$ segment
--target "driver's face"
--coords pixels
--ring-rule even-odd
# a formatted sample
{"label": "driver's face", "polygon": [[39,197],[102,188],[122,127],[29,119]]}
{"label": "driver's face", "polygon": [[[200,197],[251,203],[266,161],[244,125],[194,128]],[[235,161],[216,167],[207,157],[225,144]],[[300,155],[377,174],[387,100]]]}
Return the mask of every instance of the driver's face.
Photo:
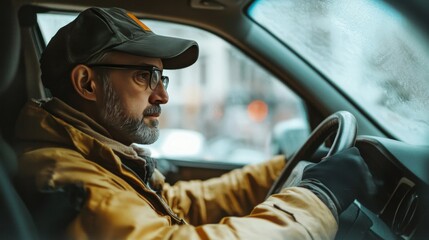
{"label": "driver's face", "polygon": [[[161,109],[160,105],[168,103],[168,94],[161,83],[153,90],[145,84],[137,80],[135,76],[139,73],[139,70],[127,69],[108,69],[108,78],[98,82],[102,85],[103,91],[98,91],[97,96],[102,101],[97,101],[99,118],[110,133],[113,138],[127,145],[134,142],[144,144],[151,144],[157,140],[159,133],[158,127],[159,121],[158,119],[161,113]],[[136,56],[118,52],[111,52],[103,61],[103,63],[113,64],[154,66],[162,70],[163,68],[162,61],[158,58],[149,58]]]}

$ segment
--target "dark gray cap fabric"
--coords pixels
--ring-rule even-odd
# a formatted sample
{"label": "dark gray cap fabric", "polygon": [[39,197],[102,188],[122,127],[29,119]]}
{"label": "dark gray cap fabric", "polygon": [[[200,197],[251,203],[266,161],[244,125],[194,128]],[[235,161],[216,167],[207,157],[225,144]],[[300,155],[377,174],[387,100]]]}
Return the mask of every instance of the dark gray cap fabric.
{"label": "dark gray cap fabric", "polygon": [[75,65],[86,62],[92,57],[99,53],[107,51],[119,51],[135,55],[147,57],[160,58],[165,69],[177,69],[186,67],[191,65],[198,59],[198,45],[195,41],[184,39],[158,35],[153,32],[133,15],[120,8],[89,8],[79,14],[75,20],[60,29],[51,40],[44,51],[40,60],[43,84],[48,88],[63,77],[70,72]]}

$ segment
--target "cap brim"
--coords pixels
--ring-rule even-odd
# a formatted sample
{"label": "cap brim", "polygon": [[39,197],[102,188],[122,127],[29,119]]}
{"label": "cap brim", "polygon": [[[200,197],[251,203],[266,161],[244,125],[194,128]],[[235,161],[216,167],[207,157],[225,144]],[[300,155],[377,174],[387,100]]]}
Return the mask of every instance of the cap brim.
{"label": "cap brim", "polygon": [[195,63],[198,58],[198,51],[199,53],[198,45],[195,41],[184,39],[158,35],[152,33],[149,35],[145,35],[123,43],[112,48],[111,50],[119,51],[135,55],[147,57],[159,58],[162,60],[164,69],[178,69],[187,67]]}

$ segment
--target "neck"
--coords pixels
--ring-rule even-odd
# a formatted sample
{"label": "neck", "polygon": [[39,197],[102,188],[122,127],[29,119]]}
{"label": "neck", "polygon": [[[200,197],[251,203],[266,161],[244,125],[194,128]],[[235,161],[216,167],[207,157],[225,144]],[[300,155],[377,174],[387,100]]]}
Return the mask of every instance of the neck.
{"label": "neck", "polygon": [[62,100],[69,105],[75,109],[83,113],[104,127],[102,122],[99,118],[97,112],[98,114],[98,108],[97,110],[96,102],[92,101],[89,101],[75,95],[72,95],[65,99],[60,99]]}

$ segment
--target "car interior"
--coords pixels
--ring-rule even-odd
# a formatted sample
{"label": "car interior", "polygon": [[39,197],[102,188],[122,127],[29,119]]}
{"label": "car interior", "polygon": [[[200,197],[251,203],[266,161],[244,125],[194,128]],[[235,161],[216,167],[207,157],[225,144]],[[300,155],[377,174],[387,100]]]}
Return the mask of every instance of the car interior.
{"label": "car interior", "polygon": [[[340,217],[337,239],[426,239],[429,234],[428,224],[429,220],[429,134],[423,135],[418,141],[410,142],[396,135],[380,120],[366,110],[364,104],[357,103],[353,97],[346,93],[337,85],[328,80],[328,76],[296,49],[282,42],[265,27],[255,22],[256,17],[249,17],[257,4],[262,4],[263,0],[131,0],[124,1],[28,0],[6,0],[1,3],[0,14],[3,33],[1,52],[0,104],[2,113],[0,134],[0,182],[1,186],[0,235],[2,239],[34,239],[55,238],[57,232],[52,232],[51,223],[59,228],[76,215],[74,207],[65,203],[72,196],[59,193],[51,194],[42,198],[46,202],[36,211],[31,204],[23,202],[13,183],[17,165],[17,157],[13,151],[15,122],[20,110],[28,100],[50,97],[49,91],[43,87],[40,79],[39,58],[47,43],[42,31],[41,16],[48,14],[72,16],[91,6],[124,8],[132,12],[143,21],[178,24],[206,31],[233,46],[241,54],[273,76],[280,85],[286,87],[301,99],[307,128],[298,124],[280,128],[268,127],[272,138],[260,144],[272,146],[270,154],[285,154],[291,159],[273,190],[285,187],[285,181],[297,165],[304,160],[317,163],[326,156],[351,146],[358,148],[372,173],[378,188],[374,197],[361,202],[355,201]],[[205,179],[218,176],[250,162],[230,161],[226,152],[217,162],[200,156],[191,156],[192,160],[171,155],[159,155],[159,166],[171,184],[180,180]],[[413,21],[423,30],[428,30],[429,4],[416,0],[406,4],[393,0],[382,1]],[[426,106],[426,118],[422,117],[422,125],[426,126],[425,131],[429,133],[428,111]],[[211,146],[214,151],[231,143],[222,144]],[[426,84],[420,89],[428,89],[427,80],[428,75],[415,75],[425,78]],[[426,50],[421,53],[429,56],[429,41],[426,41]],[[287,104],[275,103],[278,109],[288,108]],[[242,150],[242,154],[254,155],[256,153]],[[234,134],[252,135],[238,130]],[[272,93],[264,92],[262,96],[266,98]],[[201,38],[200,49],[206,38]],[[429,30],[423,35],[429,39]],[[239,118],[237,125],[244,125]],[[262,105],[256,105],[259,113]],[[233,97],[232,102],[241,101]],[[261,102],[249,101],[254,105]],[[79,195],[78,188],[73,196]],[[393,115],[390,121],[396,121]],[[362,98],[367,93],[360,93]],[[223,116],[228,116],[224,109]]]}

